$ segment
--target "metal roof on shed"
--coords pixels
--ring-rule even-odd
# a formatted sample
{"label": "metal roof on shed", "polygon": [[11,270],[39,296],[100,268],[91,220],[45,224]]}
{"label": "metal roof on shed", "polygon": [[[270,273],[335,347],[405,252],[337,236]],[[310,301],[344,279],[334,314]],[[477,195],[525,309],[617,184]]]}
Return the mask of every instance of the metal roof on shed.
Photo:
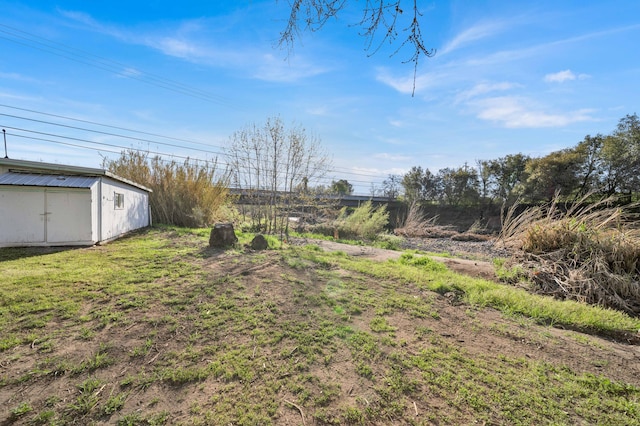
{"label": "metal roof on shed", "polygon": [[87,176],[50,175],[42,174],[34,174],[10,172],[0,175],[0,185],[34,186],[49,187],[85,188],[90,188],[93,184],[99,180],[99,177]]}
{"label": "metal roof on shed", "polygon": [[6,158],[0,158],[0,168],[5,168],[5,171],[18,173],[51,174],[69,176],[88,176],[95,177],[104,176],[138,188],[150,193],[152,190],[142,185],[116,175],[107,170],[83,167],[21,160],[17,160]]}

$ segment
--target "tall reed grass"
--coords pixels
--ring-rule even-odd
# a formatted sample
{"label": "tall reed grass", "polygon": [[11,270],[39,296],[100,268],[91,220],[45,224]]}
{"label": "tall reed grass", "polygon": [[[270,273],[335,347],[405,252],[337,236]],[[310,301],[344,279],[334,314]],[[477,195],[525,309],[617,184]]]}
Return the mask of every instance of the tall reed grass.
{"label": "tall reed grass", "polygon": [[122,151],[120,157],[114,160],[103,159],[103,167],[117,175],[148,187],[153,191],[150,195],[150,204],[154,222],[186,227],[200,227],[209,225],[220,219],[222,208],[227,205],[228,197],[228,188],[226,176],[218,172],[216,162],[206,162],[188,159],[181,163],[174,160],[167,161],[158,156],[149,157],[147,153],[133,150]]}

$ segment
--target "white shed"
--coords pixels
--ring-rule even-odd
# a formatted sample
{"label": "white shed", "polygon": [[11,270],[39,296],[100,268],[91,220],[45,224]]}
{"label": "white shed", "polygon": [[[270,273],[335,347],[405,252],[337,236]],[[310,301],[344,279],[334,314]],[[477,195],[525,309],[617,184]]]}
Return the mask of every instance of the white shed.
{"label": "white shed", "polygon": [[25,246],[91,245],[115,239],[130,231],[151,225],[149,202],[150,189],[112,174],[106,170],[0,158],[0,247]]}

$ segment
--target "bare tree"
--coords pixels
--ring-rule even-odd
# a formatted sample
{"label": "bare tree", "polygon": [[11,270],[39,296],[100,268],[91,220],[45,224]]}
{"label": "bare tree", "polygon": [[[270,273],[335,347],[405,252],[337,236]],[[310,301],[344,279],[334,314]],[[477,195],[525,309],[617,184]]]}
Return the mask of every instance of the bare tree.
{"label": "bare tree", "polygon": [[[366,38],[366,50],[370,56],[378,52],[386,42],[391,45],[397,42],[397,47],[391,56],[398,54],[405,47],[410,47],[410,57],[402,62],[414,64],[414,73],[413,94],[415,94],[415,83],[418,64],[421,57],[431,57],[436,53],[435,49],[427,48],[423,38],[420,21],[422,14],[419,9],[417,0],[401,2],[403,0],[365,0],[360,21],[352,24],[361,28],[360,35]],[[356,2],[345,0],[289,0],[291,7],[290,15],[285,28],[280,34],[279,45],[285,45],[290,51],[302,31],[308,31],[315,32],[321,30],[330,19],[334,18],[349,5]],[[401,4],[411,3],[407,10],[403,9]]]}
{"label": "bare tree", "polygon": [[387,179],[384,180],[382,184],[383,188],[383,193],[385,197],[389,198],[389,200],[393,200],[397,198],[400,192],[402,185],[402,177],[398,175],[390,174]]}
{"label": "bare tree", "polygon": [[243,195],[252,199],[255,208],[251,216],[252,223],[256,229],[270,233],[286,231],[288,225],[287,214],[296,199],[304,195],[305,189],[325,174],[329,166],[329,158],[320,145],[319,139],[307,133],[304,128],[295,125],[287,129],[280,117],[271,117],[261,126],[254,124],[236,132],[232,135],[227,151],[228,162],[232,170],[232,180],[237,188],[242,190]]}

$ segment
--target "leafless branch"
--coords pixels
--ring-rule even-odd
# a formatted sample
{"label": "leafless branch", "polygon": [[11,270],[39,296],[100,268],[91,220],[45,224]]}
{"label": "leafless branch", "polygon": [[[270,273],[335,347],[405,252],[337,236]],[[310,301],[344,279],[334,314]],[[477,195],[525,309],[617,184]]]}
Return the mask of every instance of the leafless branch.
{"label": "leafless branch", "polygon": [[[386,44],[393,45],[398,39],[400,33],[405,37],[394,52],[389,56],[395,56],[407,46],[411,47],[412,55],[402,63],[414,63],[414,79],[412,97],[415,93],[415,85],[419,61],[422,56],[431,57],[435,54],[437,50],[427,48],[422,34],[420,22],[422,15],[418,7],[417,0],[413,0],[412,11],[412,16],[409,23],[399,31],[398,26],[404,21],[400,18],[405,12],[401,6],[402,0],[366,0],[361,20],[352,25],[362,27],[360,35],[366,39],[366,50],[369,56],[376,54]],[[348,4],[348,0],[290,0],[291,11],[285,29],[281,32],[279,40],[279,47],[286,46],[290,52],[295,42],[299,38],[302,31],[307,31],[315,32],[321,30],[330,19],[335,18]]]}

